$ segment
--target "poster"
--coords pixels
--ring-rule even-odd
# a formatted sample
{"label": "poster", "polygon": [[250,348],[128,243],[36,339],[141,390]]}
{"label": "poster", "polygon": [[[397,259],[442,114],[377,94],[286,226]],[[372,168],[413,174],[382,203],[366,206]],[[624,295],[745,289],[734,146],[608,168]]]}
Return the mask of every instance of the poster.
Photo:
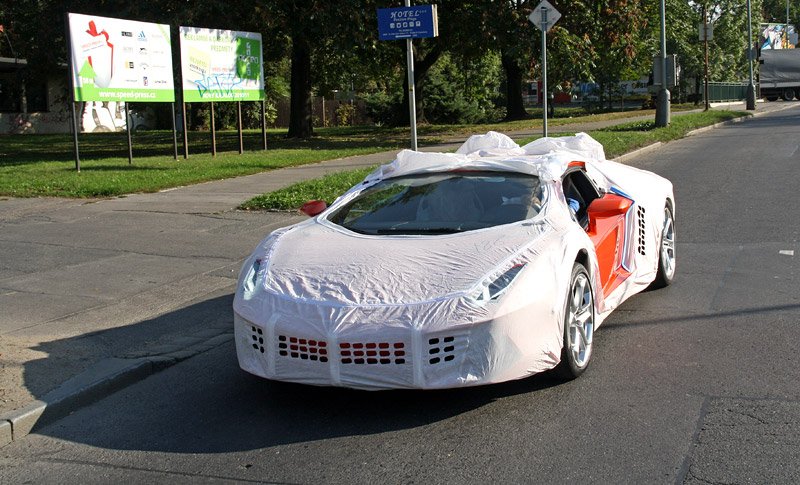
{"label": "poster", "polygon": [[170,41],[170,27],[166,25],[88,15],[69,13],[68,18],[75,101],[107,101],[174,102],[175,98]]}
{"label": "poster", "polygon": [[760,38],[760,49],[764,50],[771,49],[793,49],[797,43],[798,39],[798,35],[794,25],[788,24],[764,23],[759,26],[761,31]]}
{"label": "poster", "polygon": [[256,33],[188,27],[180,27],[180,40],[181,66],[184,102],[235,101],[256,101],[264,99],[262,36]]}

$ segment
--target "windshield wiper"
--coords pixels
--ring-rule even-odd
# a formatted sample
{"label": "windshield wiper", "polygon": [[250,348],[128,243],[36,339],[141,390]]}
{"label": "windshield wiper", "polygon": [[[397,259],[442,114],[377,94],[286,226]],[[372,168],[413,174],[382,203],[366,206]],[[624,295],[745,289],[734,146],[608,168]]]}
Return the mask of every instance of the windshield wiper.
{"label": "windshield wiper", "polygon": [[435,235],[442,234],[449,234],[458,233],[463,231],[460,227],[456,228],[450,227],[420,228],[397,227],[399,228],[393,228],[377,229],[374,233],[381,234],[395,234],[418,235],[426,235],[431,234]]}

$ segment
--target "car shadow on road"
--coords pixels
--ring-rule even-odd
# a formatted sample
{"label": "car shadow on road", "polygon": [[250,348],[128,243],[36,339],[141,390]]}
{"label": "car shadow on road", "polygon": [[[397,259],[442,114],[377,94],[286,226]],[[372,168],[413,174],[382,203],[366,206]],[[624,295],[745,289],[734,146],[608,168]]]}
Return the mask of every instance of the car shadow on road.
{"label": "car shadow on road", "polygon": [[[387,391],[373,392],[273,382],[247,374],[238,367],[232,338],[226,338],[215,347],[167,368],[56,421],[60,416],[50,416],[49,424],[37,425],[33,433],[106,449],[174,452],[179,453],[222,453],[351,436],[369,435],[428,426],[462,414],[475,411],[512,396],[519,400],[515,406],[529,407],[544,399],[535,395],[554,388],[556,393],[569,392],[573,386],[548,373],[517,381],[487,386],[437,391]],[[137,324],[140,328],[113,329],[95,334],[94,338],[113,340],[124,339],[137,333],[155,331],[160,327],[195,321],[202,324],[231,321],[229,297],[204,302]],[[66,352],[74,342],[67,339],[46,346],[53,359],[58,352]]]}

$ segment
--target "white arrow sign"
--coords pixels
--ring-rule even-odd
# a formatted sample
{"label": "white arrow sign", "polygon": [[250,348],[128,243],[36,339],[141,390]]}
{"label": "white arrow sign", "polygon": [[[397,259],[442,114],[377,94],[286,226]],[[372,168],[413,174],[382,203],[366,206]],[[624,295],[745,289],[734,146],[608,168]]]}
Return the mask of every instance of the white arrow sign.
{"label": "white arrow sign", "polygon": [[546,0],[544,0],[538,4],[528,18],[537,28],[547,31],[560,19],[561,15],[555,8],[555,7]]}

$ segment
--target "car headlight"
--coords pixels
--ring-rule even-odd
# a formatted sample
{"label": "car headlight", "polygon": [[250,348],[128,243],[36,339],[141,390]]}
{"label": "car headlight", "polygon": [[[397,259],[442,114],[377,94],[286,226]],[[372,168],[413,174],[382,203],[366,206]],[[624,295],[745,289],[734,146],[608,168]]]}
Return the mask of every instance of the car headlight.
{"label": "car headlight", "polygon": [[242,295],[245,300],[249,300],[255,293],[258,287],[259,277],[259,271],[261,268],[262,260],[258,258],[255,259],[242,280],[242,287],[243,293]]}
{"label": "car headlight", "polygon": [[498,299],[508,288],[525,266],[526,263],[520,263],[513,266],[499,275],[489,277],[480,284],[475,292],[473,297],[476,302],[484,303],[489,301]]}

